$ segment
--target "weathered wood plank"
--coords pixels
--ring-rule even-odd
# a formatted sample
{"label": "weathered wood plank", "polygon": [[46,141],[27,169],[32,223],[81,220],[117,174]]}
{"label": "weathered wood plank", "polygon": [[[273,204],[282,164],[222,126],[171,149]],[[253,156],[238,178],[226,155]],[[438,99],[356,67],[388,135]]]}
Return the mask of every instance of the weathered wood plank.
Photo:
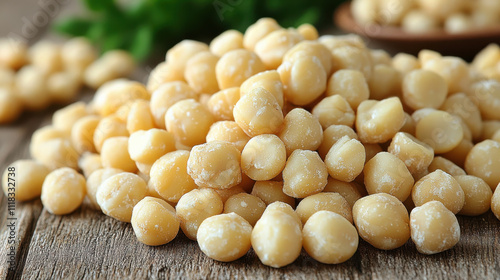
{"label": "weathered wood plank", "polygon": [[64,216],[53,216],[44,210],[38,221],[31,243],[22,277],[29,279],[44,278],[76,278],[80,279],[101,278],[139,279],[148,277],[153,279],[166,278],[172,279],[191,278],[238,278],[309,279],[313,278],[322,279],[404,279],[411,278],[468,279],[474,277],[493,279],[500,277],[500,260],[497,256],[500,252],[500,222],[490,213],[477,218],[459,217],[462,228],[462,238],[458,245],[449,251],[432,256],[420,255],[410,241],[401,248],[391,251],[382,251],[374,248],[365,242],[361,242],[358,252],[348,262],[338,265],[326,265],[318,263],[303,253],[299,259],[291,265],[281,269],[274,269],[262,265],[255,254],[251,251],[243,258],[231,263],[221,263],[210,259],[201,253],[196,243],[189,240],[181,234],[172,242],[164,246],[150,247],[142,244],[137,241],[129,224],[119,222],[91,209],[83,208],[70,215]]}

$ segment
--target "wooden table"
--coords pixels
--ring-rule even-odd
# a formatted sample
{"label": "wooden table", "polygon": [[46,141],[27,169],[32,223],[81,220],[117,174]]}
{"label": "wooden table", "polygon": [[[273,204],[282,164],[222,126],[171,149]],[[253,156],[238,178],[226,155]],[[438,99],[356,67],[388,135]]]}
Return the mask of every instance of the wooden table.
{"label": "wooden table", "polygon": [[[253,278],[300,279],[320,278],[325,279],[408,279],[412,278],[439,279],[500,279],[500,223],[491,212],[478,217],[458,217],[462,232],[461,240],[453,249],[436,255],[428,256],[419,254],[411,241],[402,247],[391,251],[377,250],[362,240],[356,254],[348,261],[339,265],[326,265],[316,262],[304,253],[292,264],[279,270],[262,265],[253,251],[235,262],[225,263],[214,261],[202,254],[196,243],[187,239],[182,233],[172,242],[164,246],[150,247],[137,241],[130,224],[121,223],[85,206],[70,215],[56,216],[49,214],[43,207],[39,199],[24,203],[16,203],[16,227],[15,270],[9,271],[6,261],[9,250],[7,221],[7,198],[0,192],[0,253],[2,262],[0,266],[0,279],[87,279],[92,278],[129,279],[158,278],[208,278],[249,279]],[[31,135],[35,129],[50,123],[52,114],[58,107],[52,107],[46,112],[25,114],[20,120],[11,125],[0,127],[0,168],[2,172],[12,161],[29,157],[28,147]],[[25,5],[29,1],[1,0],[0,5],[0,37],[21,30],[22,17],[30,18],[41,8],[35,4]],[[62,14],[78,10],[75,2],[69,2],[62,10]],[[48,36],[44,27],[28,42],[32,43],[39,38]],[[92,98],[92,91],[86,90],[80,98],[87,101]]]}

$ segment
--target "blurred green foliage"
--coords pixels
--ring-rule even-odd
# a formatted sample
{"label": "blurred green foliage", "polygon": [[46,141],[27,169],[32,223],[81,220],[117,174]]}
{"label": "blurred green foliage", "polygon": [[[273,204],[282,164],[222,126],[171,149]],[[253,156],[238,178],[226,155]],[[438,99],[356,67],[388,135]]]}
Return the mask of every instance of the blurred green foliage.
{"label": "blurred green foliage", "polygon": [[319,28],[332,25],[332,16],[334,9],[344,0],[300,0],[296,1],[276,0],[108,0],[82,0],[91,15],[85,18],[69,18],[55,23],[55,29],[59,32],[72,36],[86,36],[104,52],[113,49],[123,49],[131,52],[137,60],[143,60],[152,54],[154,49],[163,52],[181,40],[186,38],[202,40],[208,40],[227,29],[235,29],[244,32],[247,27],[262,17],[273,17],[284,27],[296,27],[303,23],[310,23]]}

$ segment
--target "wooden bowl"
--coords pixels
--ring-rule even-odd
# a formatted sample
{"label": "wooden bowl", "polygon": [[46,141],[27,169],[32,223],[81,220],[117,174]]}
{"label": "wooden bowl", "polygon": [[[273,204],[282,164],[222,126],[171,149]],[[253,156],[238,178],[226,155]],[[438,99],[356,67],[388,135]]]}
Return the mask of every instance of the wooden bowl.
{"label": "wooden bowl", "polygon": [[351,13],[349,1],[340,5],[334,14],[334,21],[339,28],[347,32],[355,33],[364,37],[366,41],[371,48],[382,48],[393,54],[400,52],[410,53],[416,55],[421,49],[429,49],[437,51],[443,55],[458,56],[468,60],[472,60],[476,54],[490,43],[495,43],[500,44],[500,26],[492,28],[471,31],[460,33],[451,34],[444,31],[436,31],[423,34],[408,33],[400,28],[392,26],[370,25],[360,25],[354,19]]}

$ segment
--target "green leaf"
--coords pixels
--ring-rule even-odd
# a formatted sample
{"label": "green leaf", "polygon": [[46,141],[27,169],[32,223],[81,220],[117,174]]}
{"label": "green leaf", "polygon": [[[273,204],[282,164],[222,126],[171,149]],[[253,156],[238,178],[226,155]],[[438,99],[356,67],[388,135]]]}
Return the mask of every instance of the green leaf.
{"label": "green leaf", "polygon": [[148,57],[148,55],[152,52],[154,36],[153,31],[149,26],[143,24],[137,31],[132,38],[132,42],[130,43],[130,47],[129,49],[133,57],[140,61]]}
{"label": "green leaf", "polygon": [[93,24],[91,20],[78,18],[68,18],[70,19],[66,19],[59,21],[57,21],[53,26],[54,29],[58,32],[77,37],[80,36],[85,36],[91,28]]}

